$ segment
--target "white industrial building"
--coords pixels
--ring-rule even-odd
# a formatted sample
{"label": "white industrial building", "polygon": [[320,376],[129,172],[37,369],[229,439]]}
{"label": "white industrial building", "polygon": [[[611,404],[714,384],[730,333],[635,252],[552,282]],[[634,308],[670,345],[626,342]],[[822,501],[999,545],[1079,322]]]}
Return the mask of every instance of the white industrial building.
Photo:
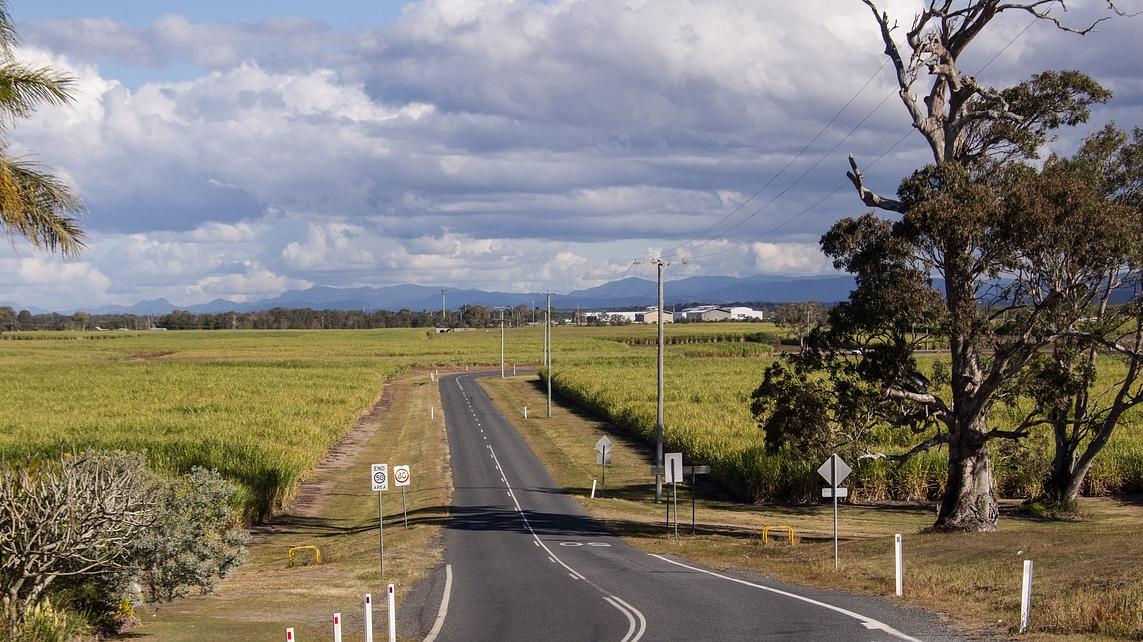
{"label": "white industrial building", "polygon": [[[585,312],[581,315],[587,319],[596,319],[601,323],[617,324],[630,323],[650,324],[657,323],[658,317],[658,306],[650,306],[642,311],[601,311]],[[671,323],[675,321],[673,313],[667,312],[664,316],[664,323]]]}
{"label": "white industrial building", "polygon": [[675,313],[675,319],[679,321],[705,322],[718,321],[736,321],[765,320],[766,312],[742,306],[728,306],[704,305],[685,309]]}

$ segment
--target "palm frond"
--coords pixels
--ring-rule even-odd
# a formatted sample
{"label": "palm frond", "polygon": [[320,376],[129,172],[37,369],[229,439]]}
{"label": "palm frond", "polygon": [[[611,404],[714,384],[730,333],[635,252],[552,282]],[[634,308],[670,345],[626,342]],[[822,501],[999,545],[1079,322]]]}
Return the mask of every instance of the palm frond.
{"label": "palm frond", "polygon": [[48,67],[34,68],[15,62],[0,63],[0,115],[4,115],[13,120],[30,115],[39,104],[61,105],[72,101],[75,82],[75,78],[66,73]]}
{"label": "palm frond", "polygon": [[76,217],[84,212],[84,207],[80,199],[65,182],[44,171],[36,164],[16,159],[12,159],[0,154],[0,224],[9,235],[20,235],[28,239],[34,246],[58,252],[66,256],[77,256],[85,247],[83,241],[84,233],[78,225]]}
{"label": "palm frond", "polygon": [[12,20],[7,0],[0,0],[0,53],[9,58],[11,57],[12,50],[19,42],[14,21]]}

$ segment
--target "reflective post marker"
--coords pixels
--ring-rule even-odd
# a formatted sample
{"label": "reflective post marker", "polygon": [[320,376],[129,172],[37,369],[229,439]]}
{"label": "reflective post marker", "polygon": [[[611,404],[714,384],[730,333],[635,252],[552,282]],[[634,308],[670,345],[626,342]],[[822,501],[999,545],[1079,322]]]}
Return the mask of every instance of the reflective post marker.
{"label": "reflective post marker", "polygon": [[390,583],[387,587],[388,632],[388,636],[389,642],[396,642],[396,618],[395,599],[394,584]]}
{"label": "reflective post marker", "polygon": [[364,598],[365,639],[365,642],[373,642],[372,610],[371,594],[367,593]]}
{"label": "reflective post marker", "polygon": [[286,642],[295,642],[294,628],[285,628],[285,636]]}
{"label": "reflective post marker", "polygon": [[901,534],[895,534],[895,592],[898,597],[903,596],[903,546]]}
{"label": "reflective post marker", "polygon": [[333,613],[333,630],[334,642],[342,642],[342,636],[341,613]]}
{"label": "reflective post marker", "polygon": [[1025,633],[1029,626],[1032,590],[1033,574],[1033,560],[1024,560],[1023,565],[1023,576],[1021,598],[1020,633]]}

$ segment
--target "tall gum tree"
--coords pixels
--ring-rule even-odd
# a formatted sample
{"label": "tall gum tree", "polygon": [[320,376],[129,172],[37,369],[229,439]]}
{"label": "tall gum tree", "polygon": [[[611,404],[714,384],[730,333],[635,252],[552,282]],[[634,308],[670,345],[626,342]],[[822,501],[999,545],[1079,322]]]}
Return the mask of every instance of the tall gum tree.
{"label": "tall gum tree", "polygon": [[[988,410],[1011,396],[1011,382],[1045,343],[1044,321],[1059,300],[1049,293],[1029,307],[1024,300],[1010,314],[1021,321],[1002,336],[979,304],[980,294],[1001,275],[1008,257],[1004,225],[998,225],[1007,182],[1030,170],[1006,170],[1012,162],[1033,157],[1055,129],[1085,122],[1090,105],[1108,100],[1111,93],[1078,71],[1042,72],[1013,87],[990,88],[959,68],[962,55],[995,18],[1005,13],[1030,15],[1062,30],[1087,35],[1100,21],[1123,13],[1112,1],[1107,2],[1108,16],[1079,27],[1065,23],[1054,14],[1067,8],[1064,0],[1040,0],[1027,2],[928,0],[905,31],[872,0],[862,0],[872,13],[896,78],[899,96],[914,128],[925,138],[934,163],[901,185],[897,198],[884,197],[868,187],[856,160],[851,156],[849,177],[865,205],[902,215],[894,225],[874,215],[840,221],[823,237],[822,246],[838,267],[856,272],[858,287],[848,305],[841,305],[831,319],[848,341],[866,341],[871,348],[845,367],[881,385],[874,407],[921,432],[930,428],[932,435],[895,459],[904,459],[933,447],[948,446],[949,460],[946,490],[934,528],[951,531],[994,531],[998,516],[988,444],[994,438],[1022,438],[1037,420],[1031,417],[1015,426],[998,429],[989,426]],[[947,400],[933,392],[911,358],[913,315],[947,338],[950,354]],[[934,274],[943,280],[942,302],[927,299],[919,312],[902,309],[898,318],[887,318],[885,310],[894,292],[922,296]]]}

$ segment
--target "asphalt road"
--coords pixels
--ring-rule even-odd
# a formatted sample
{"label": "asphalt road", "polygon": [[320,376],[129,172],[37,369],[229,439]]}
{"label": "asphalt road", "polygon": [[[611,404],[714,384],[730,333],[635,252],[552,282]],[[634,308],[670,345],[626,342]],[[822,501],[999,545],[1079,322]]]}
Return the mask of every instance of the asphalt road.
{"label": "asphalt road", "polygon": [[896,606],[881,598],[818,591],[778,583],[766,578],[734,573],[715,573],[682,560],[644,553],[609,534],[577,503],[567,496],[474,380],[480,373],[440,377],[440,388],[450,446],[455,493],[445,540],[446,579],[435,603],[442,604],[427,641],[598,640],[630,642],[680,640],[820,640],[859,641],[964,639],[936,624],[924,613]]}

